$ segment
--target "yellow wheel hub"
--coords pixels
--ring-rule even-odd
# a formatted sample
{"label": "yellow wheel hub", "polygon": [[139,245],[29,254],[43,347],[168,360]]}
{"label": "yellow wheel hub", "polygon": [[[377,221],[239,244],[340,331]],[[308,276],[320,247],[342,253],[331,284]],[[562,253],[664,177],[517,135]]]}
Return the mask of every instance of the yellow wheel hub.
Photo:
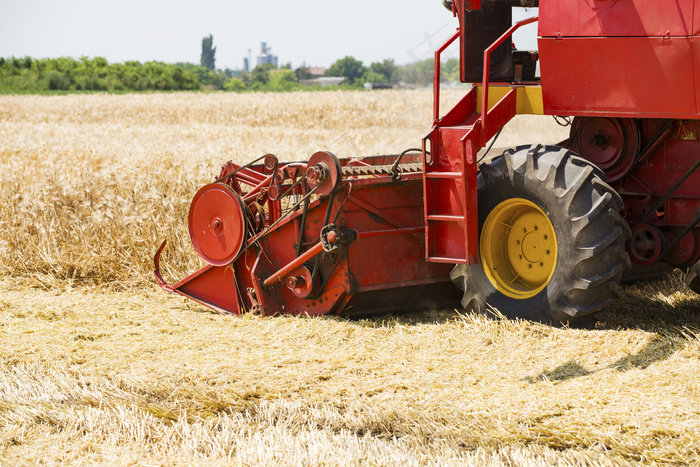
{"label": "yellow wheel hub", "polygon": [[503,202],[494,208],[487,218],[482,229],[480,248],[481,261],[486,274],[497,290],[507,296],[518,299],[526,299],[534,296],[544,289],[550,280],[555,270],[557,258],[557,245],[554,229],[548,217],[540,208],[530,201],[518,197]]}

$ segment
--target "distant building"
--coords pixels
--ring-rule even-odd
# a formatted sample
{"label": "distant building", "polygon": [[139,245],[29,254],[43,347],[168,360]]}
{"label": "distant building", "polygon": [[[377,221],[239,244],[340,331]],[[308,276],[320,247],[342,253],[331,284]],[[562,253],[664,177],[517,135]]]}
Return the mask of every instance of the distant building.
{"label": "distant building", "polygon": [[250,72],[250,67],[249,60],[246,56],[243,61],[243,68],[246,73]]}
{"label": "distant building", "polygon": [[311,79],[314,79],[324,77],[327,70],[327,68],[323,67],[306,67],[307,72],[311,75]]}
{"label": "distant building", "polygon": [[257,66],[261,65],[270,64],[274,65],[276,68],[278,65],[278,57],[271,54],[271,48],[268,48],[266,42],[261,42],[261,52],[259,56],[258,54],[257,61]]}

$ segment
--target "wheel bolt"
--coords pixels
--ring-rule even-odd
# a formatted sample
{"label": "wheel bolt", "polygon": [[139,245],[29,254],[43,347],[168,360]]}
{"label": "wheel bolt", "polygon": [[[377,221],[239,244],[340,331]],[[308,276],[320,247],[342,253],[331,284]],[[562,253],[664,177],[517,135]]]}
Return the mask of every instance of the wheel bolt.
{"label": "wheel bolt", "polygon": [[538,230],[538,226],[535,225],[534,228],[535,232],[536,231]]}
{"label": "wheel bolt", "polygon": [[543,267],[544,265],[544,263],[542,262],[540,262],[540,266]]}
{"label": "wheel bolt", "polygon": [[545,235],[542,237],[546,240],[549,238],[547,237],[549,236]]}
{"label": "wheel bolt", "polygon": [[520,240],[516,240],[516,245],[520,245]]}
{"label": "wheel bolt", "polygon": [[533,267],[532,264],[528,264],[528,268],[532,268]]}
{"label": "wheel bolt", "polygon": [[518,259],[522,259],[522,255],[518,255]]}
{"label": "wheel bolt", "polygon": [[550,250],[547,250],[546,253],[548,256],[550,254]]}
{"label": "wheel bolt", "polygon": [[527,233],[527,229],[525,228],[523,228],[522,231],[523,233]]}

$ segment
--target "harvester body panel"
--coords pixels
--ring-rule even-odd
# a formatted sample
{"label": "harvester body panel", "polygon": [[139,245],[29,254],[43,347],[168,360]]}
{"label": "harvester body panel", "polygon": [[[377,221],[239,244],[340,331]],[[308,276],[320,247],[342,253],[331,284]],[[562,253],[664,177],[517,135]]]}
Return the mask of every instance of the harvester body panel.
{"label": "harvester body panel", "polygon": [[545,113],[555,115],[595,116],[600,115],[642,118],[700,118],[698,99],[700,92],[700,80],[698,76],[698,39],[695,0],[680,0],[668,3],[649,0],[543,0],[540,4],[539,33],[539,48]]}

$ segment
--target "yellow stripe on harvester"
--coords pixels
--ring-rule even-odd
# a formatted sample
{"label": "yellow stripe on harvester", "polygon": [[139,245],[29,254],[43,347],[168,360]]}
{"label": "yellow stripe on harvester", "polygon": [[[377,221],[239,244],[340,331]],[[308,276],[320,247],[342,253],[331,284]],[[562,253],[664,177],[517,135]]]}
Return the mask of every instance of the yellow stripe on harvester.
{"label": "yellow stripe on harvester", "polygon": [[[511,89],[516,89],[516,114],[521,115],[543,115],[543,105],[542,90],[541,86],[495,86],[489,86],[489,94],[488,98],[489,104],[489,110],[494,107],[496,103],[502,99]],[[482,86],[476,86],[478,90],[477,95],[477,111],[480,111],[482,103]]]}

